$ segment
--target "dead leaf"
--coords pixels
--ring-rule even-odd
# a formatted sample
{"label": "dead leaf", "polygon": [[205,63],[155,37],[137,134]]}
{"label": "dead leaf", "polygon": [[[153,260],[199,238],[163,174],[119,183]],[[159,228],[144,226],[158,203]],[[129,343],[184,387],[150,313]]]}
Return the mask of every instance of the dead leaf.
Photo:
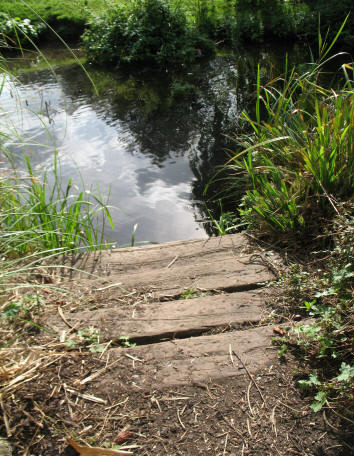
{"label": "dead leaf", "polygon": [[275,327],[274,326],[273,331],[275,334],[284,335],[286,334],[286,331],[283,329],[279,327]]}
{"label": "dead leaf", "polygon": [[125,427],[127,428],[122,429],[122,431],[118,434],[114,440],[114,443],[119,444],[121,444],[129,440],[135,439],[134,438],[135,436],[133,432],[129,431],[129,427]]}
{"label": "dead leaf", "polygon": [[67,438],[67,443],[72,447],[82,456],[102,456],[106,455],[108,456],[113,455],[111,456],[122,455],[132,455],[133,453],[129,451],[109,449],[105,448],[97,447],[92,447],[84,446],[79,444],[71,438]]}

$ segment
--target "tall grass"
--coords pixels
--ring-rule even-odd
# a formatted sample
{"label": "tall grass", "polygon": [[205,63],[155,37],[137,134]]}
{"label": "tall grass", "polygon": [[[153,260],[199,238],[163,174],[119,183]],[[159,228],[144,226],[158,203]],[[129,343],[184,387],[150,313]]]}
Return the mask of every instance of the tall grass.
{"label": "tall grass", "polygon": [[[61,178],[60,162],[53,138],[51,138],[49,128],[38,113],[38,119],[47,138],[47,142],[53,154],[52,170],[46,170],[40,174],[36,173],[26,152],[28,145],[44,146],[35,143],[33,139],[25,136],[21,130],[22,119],[27,116],[25,110],[29,110],[31,115],[35,114],[21,98],[20,92],[17,88],[20,83],[12,76],[6,64],[6,59],[0,55],[0,142],[3,161],[3,168],[0,177],[0,252],[11,257],[21,256],[37,252],[58,250],[96,250],[105,248],[104,231],[107,222],[113,225],[108,206],[98,189],[94,192],[78,189],[71,180],[64,184]],[[21,145],[25,170],[19,171],[16,167],[12,154],[8,149],[7,144]],[[5,85],[12,98],[1,103]],[[22,33],[33,45],[36,51],[40,52],[23,30],[18,30],[18,34]],[[86,74],[85,68],[79,63]],[[13,27],[17,27],[14,22]]]}
{"label": "tall grass", "polygon": [[243,220],[252,228],[264,234],[281,233],[288,235],[305,236],[311,233],[316,234],[324,223],[337,212],[337,202],[350,199],[353,195],[354,155],[354,112],[353,65],[349,63],[342,65],[342,76],[335,89],[324,87],[324,66],[339,55],[328,58],[328,53],[333,46],[341,31],[341,29],[333,42],[329,44],[319,36],[319,56],[318,61],[309,65],[307,71],[300,73],[294,70],[286,71],[284,75],[261,85],[260,68],[257,81],[255,119],[243,112],[243,118],[251,131],[237,139],[242,151],[233,155],[225,167],[230,176],[228,180],[229,186],[228,191],[233,192],[238,187],[241,175],[246,178],[247,187],[240,210]]}
{"label": "tall grass", "polygon": [[105,247],[104,230],[107,221],[113,226],[108,206],[102,199],[101,194],[96,195],[88,190],[77,191],[71,180],[63,187],[61,180],[57,153],[54,153],[54,163],[51,182],[49,182],[47,171],[43,176],[37,176],[34,171],[27,155],[25,159],[27,170],[26,176],[21,178],[16,173],[2,182],[1,187],[2,188],[0,218],[2,249],[11,247],[13,254],[18,255],[38,250],[58,249],[63,248],[67,250],[81,248],[88,250],[101,249]]}

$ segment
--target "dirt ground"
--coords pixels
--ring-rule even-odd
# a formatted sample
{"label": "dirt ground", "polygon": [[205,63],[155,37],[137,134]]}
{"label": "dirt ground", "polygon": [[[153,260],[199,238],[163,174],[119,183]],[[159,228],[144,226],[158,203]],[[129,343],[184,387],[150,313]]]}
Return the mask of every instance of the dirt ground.
{"label": "dirt ground", "polygon": [[[302,397],[295,383],[298,364],[289,358],[285,363],[279,361],[250,377],[246,372],[241,376],[218,382],[154,390],[129,390],[123,386],[110,393],[109,383],[116,384],[115,378],[109,379],[110,369],[106,370],[107,388],[103,391],[97,391],[94,380],[78,387],[73,394],[65,386],[75,384],[75,379],[81,379],[106,368],[106,359],[86,353],[59,353],[55,362],[42,370],[36,378],[24,384],[2,404],[12,436],[9,440],[14,444],[14,455],[70,456],[78,453],[66,444],[66,438],[71,437],[92,446],[112,446],[121,431],[128,428],[131,439],[124,444],[135,455],[143,456],[162,455],[226,455],[271,456],[275,455],[328,456],[348,456],[354,453],[350,449],[350,435],[340,433],[342,424],[340,418],[326,410],[316,414],[309,408],[309,398]],[[2,423],[0,434],[6,436],[6,429]]]}
{"label": "dirt ground", "polygon": [[[246,456],[353,456],[353,429],[336,412],[325,407],[315,414],[310,408],[311,398],[304,396],[297,386],[301,365],[289,352],[280,360],[271,340],[285,320],[274,307],[265,304],[266,296],[274,292],[269,288],[260,289],[257,279],[268,280],[277,273],[268,271],[263,253],[246,257],[244,245],[226,244],[241,238],[237,236],[223,240],[225,246],[215,242],[208,248],[195,242],[190,247],[175,243],[171,251],[166,247],[150,247],[148,257],[140,250],[129,249],[124,252],[130,271],[127,275],[120,259],[116,261],[116,276],[106,276],[104,283],[95,283],[95,293],[89,290],[78,299],[73,297],[69,300],[49,289],[42,289],[42,296],[46,301],[46,313],[35,315],[35,308],[25,317],[33,323],[11,327],[10,321],[0,329],[1,341],[19,338],[0,354],[1,410],[0,436],[8,439],[16,456],[74,456],[79,454],[67,441],[68,437],[81,445],[94,447],[119,448],[137,456],[175,455]],[[100,319],[97,324],[104,324],[112,306],[112,321],[119,325],[125,313],[127,321],[137,315],[147,329],[157,311],[163,319],[161,301],[183,309],[183,321],[193,322],[187,331],[181,329],[178,315],[171,319],[171,330],[154,331],[153,336],[145,337],[135,349],[129,340],[117,342],[109,337],[115,326],[113,322],[98,351],[93,334],[79,337],[78,325],[90,308],[94,319],[104,311],[105,319]],[[199,327],[195,326],[196,317],[212,320],[217,300],[227,306],[255,306],[252,319],[247,311],[241,323],[235,316],[231,325],[229,310],[218,314],[224,323],[209,329],[202,320]],[[149,292],[139,290],[138,285],[145,279],[146,261],[150,261],[151,275],[158,285]],[[220,342],[232,340],[242,359],[227,355],[227,346],[220,351]],[[42,329],[53,315],[64,325],[56,335],[51,329]],[[131,282],[133,291],[114,287],[127,277]],[[218,262],[218,287],[210,265]],[[178,301],[186,292],[193,295],[191,301]],[[89,456],[104,454],[86,449],[80,453]],[[194,284],[203,277],[203,294]],[[251,264],[252,279],[248,279],[244,269]],[[185,364],[190,367],[191,375],[183,376]],[[157,300],[155,292],[164,288],[164,295]],[[229,264],[222,261],[225,250],[230,257]],[[232,285],[243,276],[238,288]],[[160,309],[150,315],[149,308]],[[168,381],[164,382],[164,372],[168,372]],[[194,378],[195,369],[202,380]],[[223,300],[223,293],[227,293],[227,302]],[[259,334],[264,338],[252,340]],[[201,274],[208,269],[209,276]]]}

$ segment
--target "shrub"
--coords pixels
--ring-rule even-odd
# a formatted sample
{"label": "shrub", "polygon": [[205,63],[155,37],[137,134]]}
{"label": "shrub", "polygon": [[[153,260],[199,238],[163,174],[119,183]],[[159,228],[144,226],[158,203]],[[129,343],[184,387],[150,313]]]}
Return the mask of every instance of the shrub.
{"label": "shrub", "polygon": [[26,2],[19,0],[0,0],[0,11],[6,12],[10,19],[22,22],[27,19],[30,20],[32,26],[39,29],[39,39],[46,39],[52,38],[56,35],[49,28],[42,25],[46,23],[52,28],[64,39],[78,39],[83,32],[87,15],[84,5],[84,0],[78,0],[75,2],[68,0],[26,0]]}
{"label": "shrub", "polygon": [[37,38],[40,33],[46,28],[44,24],[32,24],[30,19],[27,18],[23,19],[17,18],[19,17],[12,18],[5,13],[0,13],[0,37],[2,37],[3,45],[6,47],[11,47],[18,46],[27,41]]}
{"label": "shrub", "polygon": [[188,27],[184,13],[179,9],[172,10],[163,0],[139,0],[131,6],[115,6],[92,20],[83,36],[83,43],[89,60],[99,65],[116,65],[121,63],[138,64],[163,68],[170,66],[176,66],[193,61],[197,56],[196,48],[197,40]]}

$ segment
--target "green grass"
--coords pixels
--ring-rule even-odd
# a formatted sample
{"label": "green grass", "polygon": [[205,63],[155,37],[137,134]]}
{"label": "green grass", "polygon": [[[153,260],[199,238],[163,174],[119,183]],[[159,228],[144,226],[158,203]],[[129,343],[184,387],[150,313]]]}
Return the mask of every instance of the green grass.
{"label": "green grass", "polygon": [[251,130],[237,140],[242,150],[230,158],[225,168],[229,173],[228,188],[229,193],[235,192],[240,183],[240,174],[246,181],[247,189],[240,210],[243,221],[251,228],[263,234],[292,236],[298,239],[317,235],[330,218],[338,212],[337,203],[353,197],[354,153],[354,115],[353,66],[349,63],[342,66],[343,75],[337,89],[327,88],[321,84],[323,65],[329,61],[328,52],[334,43],[327,47],[320,39],[319,60],[315,63],[308,65],[308,70],[302,74],[292,70],[261,86],[259,69],[256,93],[255,120],[244,112],[242,117]]}
{"label": "green grass", "polygon": [[103,201],[100,194],[96,195],[89,191],[76,189],[71,180],[63,187],[60,176],[60,167],[56,153],[55,155],[51,182],[49,182],[48,172],[38,176],[34,173],[28,157],[25,158],[27,169],[26,177],[19,178],[15,173],[12,179],[7,178],[2,184],[0,223],[2,230],[0,235],[2,248],[16,256],[39,250],[62,249],[67,250],[81,248],[88,250],[97,250],[105,247],[104,228],[106,220],[112,223],[108,207]]}

